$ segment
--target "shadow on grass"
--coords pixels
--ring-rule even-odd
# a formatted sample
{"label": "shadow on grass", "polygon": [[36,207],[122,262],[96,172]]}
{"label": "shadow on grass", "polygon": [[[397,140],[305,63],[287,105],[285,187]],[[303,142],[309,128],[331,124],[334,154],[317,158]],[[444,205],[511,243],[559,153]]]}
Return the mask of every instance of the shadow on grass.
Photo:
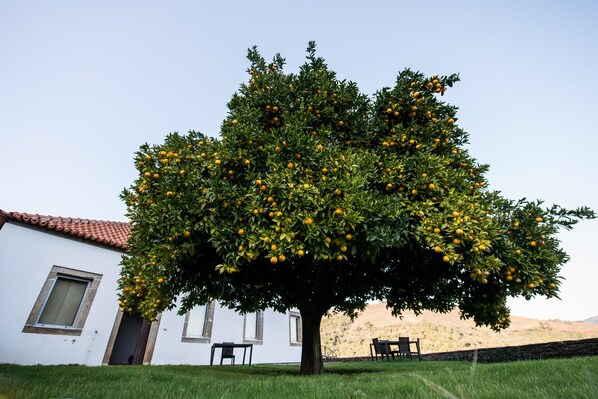
{"label": "shadow on grass", "polygon": [[[307,377],[300,374],[300,365],[257,365],[250,367],[228,366],[209,366],[209,373],[226,374],[234,374],[238,376],[264,376]],[[414,370],[408,367],[394,367],[390,364],[362,363],[337,363],[326,365],[321,376],[332,376],[336,375],[341,376],[350,376],[366,374],[371,374],[386,373],[390,371],[408,373]]]}

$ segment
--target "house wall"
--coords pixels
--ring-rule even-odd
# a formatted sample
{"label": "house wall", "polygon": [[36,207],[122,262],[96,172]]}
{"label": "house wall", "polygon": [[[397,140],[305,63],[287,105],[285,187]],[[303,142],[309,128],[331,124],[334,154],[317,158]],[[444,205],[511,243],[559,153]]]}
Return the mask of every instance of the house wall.
{"label": "house wall", "polygon": [[[197,342],[182,342],[182,335],[185,317],[178,315],[174,312],[167,312],[162,315],[152,360],[152,364],[210,364],[211,345],[215,343],[228,342],[243,343],[244,317],[236,312],[216,304],[213,317],[212,337],[209,343]],[[252,363],[272,363],[299,362],[301,355],[301,346],[290,346],[289,335],[289,313],[279,313],[267,308],[263,316],[263,340],[261,344],[253,344],[253,350]],[[237,348],[235,352],[235,364],[241,364],[243,355],[243,349]],[[214,364],[220,364],[220,349],[216,349],[214,357]],[[247,350],[246,362],[249,362],[249,350]],[[224,364],[230,363],[230,359],[225,359]]]}
{"label": "house wall", "polygon": [[[64,364],[101,365],[118,311],[117,294],[117,282],[122,253],[109,249],[53,233],[8,222],[0,230],[0,353],[0,363],[26,364]],[[22,330],[53,265],[101,274],[102,278],[85,324],[80,336],[27,333]],[[209,364],[211,344],[217,342],[243,342],[244,317],[217,304],[214,313],[211,339],[209,343],[181,342],[185,317],[177,315],[176,310],[162,313],[151,364]],[[263,343],[254,345],[252,363],[299,362],[302,347],[289,345],[289,315],[278,313],[269,309],[264,312]],[[236,363],[242,362],[242,350],[236,349]],[[220,353],[218,349],[215,355],[215,363],[219,363]]]}
{"label": "house wall", "polygon": [[[0,305],[0,363],[31,364],[67,364],[100,365],[102,360],[118,309],[116,294],[116,282],[118,278],[121,256],[120,252],[68,238],[49,232],[41,232],[37,229],[10,223],[6,223],[0,231]],[[80,336],[29,333],[24,333],[23,328],[53,265],[101,274],[102,278],[82,332]]]}

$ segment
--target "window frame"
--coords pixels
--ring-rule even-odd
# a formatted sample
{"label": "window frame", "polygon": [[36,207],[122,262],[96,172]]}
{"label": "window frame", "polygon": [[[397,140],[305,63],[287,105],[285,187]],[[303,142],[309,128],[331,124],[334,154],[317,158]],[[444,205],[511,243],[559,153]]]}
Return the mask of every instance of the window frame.
{"label": "window frame", "polygon": [[190,312],[186,312],[182,333],[181,342],[198,343],[210,343],[211,339],[215,309],[215,301],[211,301],[201,306],[206,306],[206,313],[204,318],[203,335],[202,337],[191,337],[187,336],[188,326],[189,326]]}
{"label": "window frame", "polygon": [[247,338],[246,336],[247,320],[248,322],[247,314],[244,315],[243,328],[243,343],[259,344],[263,344],[263,335],[264,313],[261,309],[259,311],[249,313],[256,315],[256,323],[255,327],[256,329],[255,334],[255,338]]}
{"label": "window frame", "polygon": [[[302,320],[300,312],[291,310],[289,313],[289,340],[290,346],[302,346]],[[296,329],[297,341],[292,341],[292,336],[293,336],[292,332],[295,327]]]}
{"label": "window frame", "polygon": [[[53,265],[40,291],[22,331],[24,333],[63,335],[69,335],[80,336],[84,327],[87,318],[102,278],[101,274],[94,273],[76,269]],[[55,285],[59,278],[86,282],[87,286],[81,300],[72,325],[68,326],[39,323],[40,318],[53,291]]]}

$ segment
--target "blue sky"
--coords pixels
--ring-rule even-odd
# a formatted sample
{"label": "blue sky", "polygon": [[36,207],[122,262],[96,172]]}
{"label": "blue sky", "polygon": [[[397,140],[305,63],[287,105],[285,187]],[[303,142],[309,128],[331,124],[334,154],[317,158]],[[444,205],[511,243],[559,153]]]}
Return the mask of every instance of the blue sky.
{"label": "blue sky", "polygon": [[[117,195],[134,180],[133,153],[143,142],[160,143],[168,132],[195,130],[217,137],[231,95],[247,77],[246,49],[256,44],[267,59],[279,51],[287,60],[287,71],[295,72],[303,61],[308,40],[316,40],[320,54],[341,78],[355,81],[363,92],[371,94],[383,87],[392,85],[398,72],[406,67],[430,74],[460,73],[462,81],[444,97],[459,108],[459,124],[470,133],[470,151],[479,161],[492,165],[488,177],[492,187],[510,198],[539,198],[568,207],[587,205],[598,211],[598,155],[596,75],[598,68],[598,26],[598,3],[591,1],[516,1],[490,2],[460,1],[304,1],[298,2],[266,1],[254,2],[232,1],[101,1],[0,1],[0,164],[1,176],[0,210],[124,221],[125,207]],[[598,220],[582,222],[574,231],[560,234],[571,260],[563,270],[562,300],[511,301],[513,315],[581,320],[598,314],[598,257],[593,247],[598,239]]]}

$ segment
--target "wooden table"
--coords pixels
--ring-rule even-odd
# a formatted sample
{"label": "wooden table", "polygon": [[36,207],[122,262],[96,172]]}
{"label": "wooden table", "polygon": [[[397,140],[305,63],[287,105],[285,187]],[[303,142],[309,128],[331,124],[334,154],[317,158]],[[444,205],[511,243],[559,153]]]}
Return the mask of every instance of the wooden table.
{"label": "wooden table", "polygon": [[216,348],[244,348],[243,361],[242,365],[245,365],[246,353],[247,349],[250,348],[249,361],[248,365],[251,366],[252,358],[253,344],[240,344],[232,343],[234,344],[228,343],[214,343],[211,347],[210,365],[214,365],[213,364],[214,355]]}
{"label": "wooden table", "polygon": [[[385,345],[389,354],[390,354],[391,351],[390,346],[394,345],[399,346],[399,342],[398,340],[394,341],[388,340],[380,340],[380,345]],[[411,344],[415,344],[416,346],[418,358],[419,361],[422,361],[422,359],[420,347],[420,342],[419,338],[416,340],[411,340],[410,339],[409,344],[411,348]],[[374,360],[374,344],[370,342],[370,355],[372,360]]]}
{"label": "wooden table", "polygon": [[[409,349],[410,347],[411,349],[411,344],[415,344],[416,346],[418,358],[419,361],[422,361],[422,359],[420,347],[420,342],[419,337],[418,339],[409,341]],[[394,345],[399,346],[399,342],[398,340],[396,341],[387,341],[387,343],[389,346]],[[410,348],[409,351],[411,353],[412,353],[411,350]]]}

